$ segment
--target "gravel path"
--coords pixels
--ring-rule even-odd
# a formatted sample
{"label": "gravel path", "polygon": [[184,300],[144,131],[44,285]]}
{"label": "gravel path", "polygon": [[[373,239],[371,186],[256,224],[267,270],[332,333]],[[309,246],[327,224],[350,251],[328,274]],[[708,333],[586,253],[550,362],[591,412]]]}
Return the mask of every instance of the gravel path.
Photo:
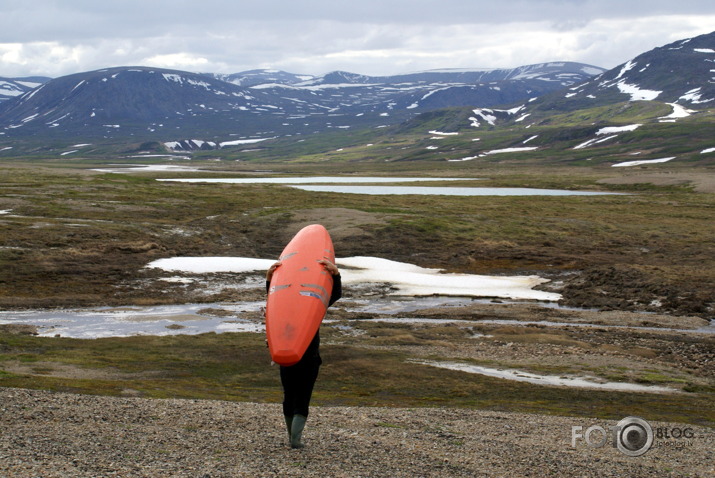
{"label": "gravel path", "polygon": [[[580,425],[584,431],[593,425],[612,426],[616,422],[590,419],[437,408],[412,409],[332,407],[314,407],[304,434],[306,449],[290,450],[279,405],[195,400],[160,400],[102,397],[0,388],[0,477],[226,477],[259,476],[409,477],[426,476],[454,477],[495,476],[715,476],[715,430],[692,426],[693,439],[670,440],[680,447],[666,446],[656,439],[656,445],[643,456],[630,458],[609,445],[594,449],[582,441],[571,447],[571,426]],[[650,424],[654,427],[686,428],[686,424]]]}

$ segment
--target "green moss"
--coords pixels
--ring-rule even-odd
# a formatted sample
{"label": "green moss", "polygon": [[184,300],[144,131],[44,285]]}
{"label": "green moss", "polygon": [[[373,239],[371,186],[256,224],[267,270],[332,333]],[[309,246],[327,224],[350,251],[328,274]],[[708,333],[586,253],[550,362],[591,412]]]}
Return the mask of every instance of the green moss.
{"label": "green moss", "polygon": [[[48,368],[53,363],[76,366],[73,377],[0,373],[0,386],[21,387],[92,394],[121,395],[127,390],[149,398],[189,398],[271,402],[280,402],[281,394],[277,368],[270,366],[262,335],[254,334],[203,334],[196,336],[139,337],[87,340],[0,336],[0,346],[5,352],[0,359],[0,365],[26,355],[25,351],[42,349],[43,368]],[[641,413],[653,419],[715,424],[715,413],[708,412],[714,388],[690,386],[690,394],[666,395],[608,392],[537,386],[408,363],[404,354],[345,346],[325,346],[323,353],[324,363],[314,395],[314,403],[322,405],[351,405],[416,407],[433,405],[614,418]],[[108,372],[105,379],[78,379],[83,368]]]}

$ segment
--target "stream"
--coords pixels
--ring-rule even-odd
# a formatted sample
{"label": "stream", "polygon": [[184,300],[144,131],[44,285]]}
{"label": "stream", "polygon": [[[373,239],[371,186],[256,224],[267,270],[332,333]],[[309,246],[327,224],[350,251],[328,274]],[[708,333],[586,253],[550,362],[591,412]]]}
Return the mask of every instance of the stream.
{"label": "stream", "polygon": [[[0,310],[0,324],[29,324],[37,327],[39,335],[50,337],[57,336],[90,339],[108,337],[122,337],[138,335],[166,335],[235,332],[264,333],[264,323],[254,318],[261,315],[265,301],[188,304],[153,306],[102,307],[66,309]],[[457,297],[417,297],[408,299],[378,298],[351,302],[344,307],[348,312],[380,315],[382,317],[359,319],[354,322],[371,321],[391,323],[434,324],[456,323],[467,326],[482,324],[513,325],[535,325],[551,327],[615,328],[645,331],[659,331],[715,334],[715,320],[708,326],[696,329],[665,328],[623,325],[609,325],[579,322],[526,321],[503,319],[471,320],[398,317],[393,316],[431,308],[456,307],[477,303],[488,303],[492,301]],[[528,303],[552,308],[557,306],[552,303],[524,302],[513,301],[512,303]],[[340,321],[330,318],[330,313],[324,322],[328,327]],[[247,315],[253,318],[242,317]]]}

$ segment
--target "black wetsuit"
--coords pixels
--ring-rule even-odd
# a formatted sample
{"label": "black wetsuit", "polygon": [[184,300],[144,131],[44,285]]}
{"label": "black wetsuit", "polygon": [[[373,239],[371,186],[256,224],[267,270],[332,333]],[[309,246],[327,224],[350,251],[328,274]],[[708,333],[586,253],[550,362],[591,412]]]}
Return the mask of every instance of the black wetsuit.
{"label": "black wetsuit", "polygon": [[[318,331],[299,362],[291,366],[280,366],[280,377],[284,392],[283,411],[286,416],[300,415],[307,417],[313,388],[316,381],[322,360],[319,353],[320,337]],[[339,274],[333,277],[333,287],[328,306],[340,299],[342,294],[341,278]],[[270,289],[270,282],[267,282],[266,287]]]}

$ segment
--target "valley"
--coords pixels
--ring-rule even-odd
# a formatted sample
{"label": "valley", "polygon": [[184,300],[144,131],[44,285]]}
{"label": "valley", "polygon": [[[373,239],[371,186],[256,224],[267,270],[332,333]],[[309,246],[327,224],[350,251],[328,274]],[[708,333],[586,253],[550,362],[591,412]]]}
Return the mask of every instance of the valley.
{"label": "valley", "polygon": [[[530,305],[507,306],[482,301],[464,308],[428,308],[397,316],[444,320],[444,324],[372,322],[384,315],[354,311],[340,305],[332,314],[326,337],[351,349],[380,350],[419,358],[468,359],[475,362],[543,370],[539,350],[546,346],[568,351],[569,361],[551,365],[577,374],[593,368],[598,356],[610,357],[598,373],[611,378],[639,348],[634,363],[663,375],[657,384],[686,386],[691,391],[676,402],[699,400],[712,394],[712,336],[666,330],[707,327],[715,298],[711,213],[715,194],[702,178],[713,177],[707,168],[697,171],[661,166],[651,172],[626,172],[618,168],[501,168],[490,164],[473,171],[472,186],[526,185],[627,193],[608,196],[393,196],[306,192],[279,184],[165,183],[166,171],[113,173],[94,171],[85,163],[39,163],[4,163],[0,169],[2,187],[0,301],[4,310],[87,307],[135,307],[189,303],[226,304],[263,300],[260,276],[223,272],[194,275],[180,272],[168,273],[146,266],[155,259],[187,256],[276,258],[286,241],[303,225],[319,221],[332,232],[338,257],[374,256],[457,273],[493,275],[537,275],[550,280],[537,288],[561,294],[560,304],[581,309],[579,313]],[[79,376],[46,378],[11,363],[40,361],[52,371],[67,360],[52,354],[28,355],[30,343],[61,340],[54,338],[27,338],[20,342],[5,334],[3,350],[6,372],[0,383],[116,394],[128,386],[121,381],[103,392]],[[200,163],[205,176],[265,177],[269,167],[275,176],[307,175],[319,171],[339,175],[340,165],[315,167],[289,164]],[[389,286],[347,289],[345,303],[390,297]],[[261,321],[260,311],[220,313],[224,320]],[[365,382],[338,402],[366,405],[359,388],[376,386]],[[579,314],[585,322],[605,325],[590,332],[565,325]],[[95,339],[99,345],[116,341],[159,342],[178,339],[137,337],[130,339]],[[700,419],[666,407],[661,418],[691,421]],[[676,355],[685,363],[671,363],[671,346],[686,337],[689,344]],[[498,344],[468,338],[477,332],[488,335],[505,334]],[[609,329],[608,324],[656,327],[656,331]],[[402,169],[403,176],[428,176],[418,164]],[[261,354],[253,333],[236,333],[246,339],[253,353]],[[210,334],[202,339],[211,348],[229,338]],[[381,169],[362,166],[360,175],[382,177]],[[127,366],[123,352],[108,362],[121,369]],[[431,170],[436,179],[456,174],[448,168]],[[62,347],[85,347],[82,340],[62,339]],[[529,410],[528,399],[510,404],[512,410]],[[660,403],[659,395],[645,394],[643,403]],[[95,369],[99,365],[80,359],[75,366]],[[602,347],[615,338],[627,348]],[[493,357],[501,350],[505,356],[485,363],[479,356]],[[490,324],[488,319],[512,320],[511,325]],[[454,186],[456,181],[432,181],[429,185]],[[572,361],[575,352],[585,354],[579,367]],[[197,175],[192,171],[170,173],[177,178]],[[32,331],[5,325],[6,333]],[[335,403],[330,391],[328,386],[323,403]],[[546,330],[537,321],[561,323]],[[443,403],[470,407],[458,398]],[[178,334],[187,317],[176,317]],[[554,413],[563,392],[554,394]],[[196,391],[176,391],[181,396],[195,396]],[[622,411],[602,409],[606,417]],[[613,323],[606,317],[621,314]],[[349,329],[363,330],[353,337]],[[196,167],[195,160],[182,165]],[[417,403],[427,395],[417,394]]]}
{"label": "valley", "polygon": [[[185,411],[214,437],[229,433],[245,453],[285,474],[304,466],[280,451],[281,423],[262,423],[269,414],[279,417],[280,384],[265,347],[262,304],[266,297],[261,266],[277,257],[289,239],[306,224],[321,223],[330,231],[345,279],[344,297],[330,309],[321,330],[324,365],[314,395],[316,440],[304,451],[332,473],[358,462],[360,470],[414,470],[415,455],[456,476],[471,476],[486,469],[512,475],[525,466],[589,475],[594,455],[614,474],[670,474],[670,463],[686,463],[696,475],[709,472],[715,416],[715,242],[715,156],[711,45],[714,33],[654,49],[608,72],[575,65],[585,79],[557,69],[572,65],[548,64],[548,82],[566,82],[533,98],[530,68],[491,72],[447,72],[464,82],[447,86],[434,79],[446,72],[407,78],[366,77],[339,71],[321,78],[260,70],[227,77],[130,67],[54,79],[0,103],[0,394],[11,413],[0,418],[19,437],[49,432],[56,455],[83,455],[96,426],[122,450],[130,443],[142,443],[139,452],[93,451],[101,460],[74,460],[93,472],[131,472],[135,453],[161,474],[185,457],[184,443],[197,444],[197,424],[184,421]],[[627,461],[616,450],[567,448],[571,423],[611,423],[636,414],[668,429],[690,426],[699,436],[689,450],[656,448],[641,462]],[[37,457],[49,461],[40,441],[0,443],[12,452],[1,465],[18,470]],[[211,438],[214,474],[245,471],[244,464]],[[494,292],[487,283],[529,276],[528,296]],[[433,291],[405,287],[396,275],[428,269]],[[392,459],[380,451],[382,464],[351,454],[354,443],[399,452]],[[151,440],[123,419],[129,408],[151,422]],[[420,186],[415,190],[341,190],[348,182],[384,187]],[[360,282],[361,261],[382,262],[384,268]],[[156,264],[189,259],[206,267],[163,269]],[[244,426],[227,428],[210,417],[230,416]],[[242,257],[254,267],[236,271],[225,264]],[[62,438],[65,422],[79,423],[71,439]],[[491,92],[493,102],[474,100],[479,89]],[[675,66],[698,75],[668,77]],[[95,101],[108,91],[110,100],[99,109]],[[515,442],[522,462],[512,467]],[[465,195],[477,188],[489,188],[485,195]],[[545,440],[533,428],[551,432]]]}

